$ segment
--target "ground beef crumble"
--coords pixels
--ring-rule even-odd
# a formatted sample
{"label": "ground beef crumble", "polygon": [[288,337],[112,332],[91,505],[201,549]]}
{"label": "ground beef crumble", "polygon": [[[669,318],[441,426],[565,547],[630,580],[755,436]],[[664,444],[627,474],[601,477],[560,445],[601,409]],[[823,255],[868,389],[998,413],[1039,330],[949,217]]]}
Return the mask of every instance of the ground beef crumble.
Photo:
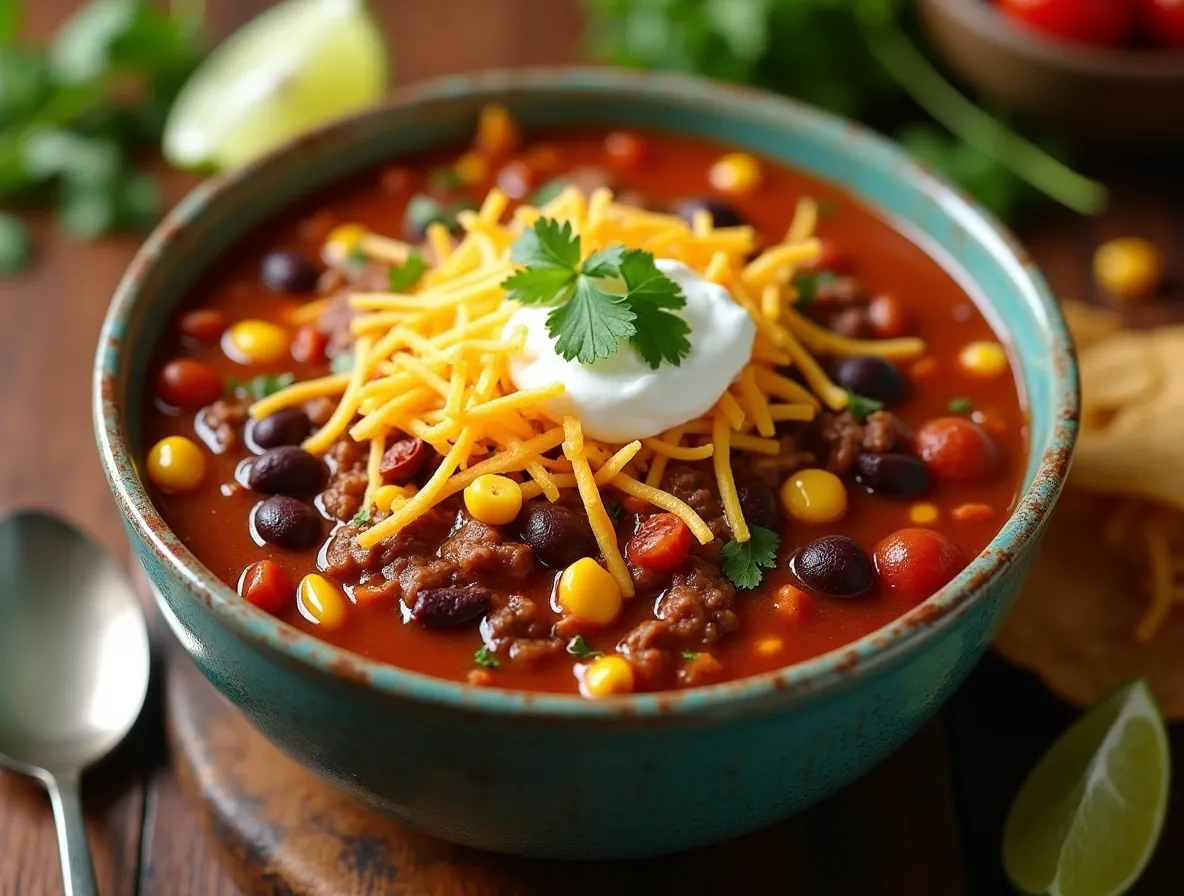
{"label": "ground beef crumble", "polygon": [[367,446],[347,437],[339,440],[331,446],[327,456],[330,463],[331,475],[328,485],[322,494],[322,502],[327,512],[337,519],[344,521],[351,520],[360,510],[368,484],[367,465]]}
{"label": "ground beef crumble", "polygon": [[199,411],[195,418],[195,431],[212,453],[220,454],[234,448],[239,444],[242,434],[242,430],[248,418],[249,401],[237,398],[224,398],[217,400]]}

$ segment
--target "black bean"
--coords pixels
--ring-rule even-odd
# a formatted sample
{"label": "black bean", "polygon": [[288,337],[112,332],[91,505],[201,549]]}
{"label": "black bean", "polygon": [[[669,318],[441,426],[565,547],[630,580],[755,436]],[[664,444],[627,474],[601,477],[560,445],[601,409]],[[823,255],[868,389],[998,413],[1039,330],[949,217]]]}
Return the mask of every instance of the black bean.
{"label": "black bean", "polygon": [[260,270],[260,276],[264,284],[271,290],[279,293],[308,294],[316,291],[320,273],[316,266],[301,252],[289,249],[283,249],[268,253],[263,259]]}
{"label": "black bean", "polygon": [[856,481],[875,494],[896,498],[913,498],[924,494],[930,490],[932,478],[927,466],[917,458],[901,453],[876,453],[864,452],[858,458],[856,464]]}
{"label": "black bean", "polygon": [[905,392],[906,384],[904,376],[891,362],[876,356],[854,356],[843,359],[835,366],[835,381],[843,387],[855,393],[889,404],[899,400]]}
{"label": "black bean", "polygon": [[315,545],[322,537],[322,518],[313,507],[295,498],[284,495],[273,495],[255,506],[252,516],[253,529],[264,542],[292,550],[301,550]]}
{"label": "black bean", "polygon": [[452,628],[471,622],[483,616],[489,611],[491,595],[487,589],[476,586],[445,586],[419,591],[412,609],[411,617],[426,628]]}
{"label": "black bean", "polygon": [[777,500],[772,488],[762,480],[749,477],[738,484],[737,489],[742,512],[747,523],[770,529],[774,528],[777,520]]}
{"label": "black bean", "polygon": [[286,445],[267,450],[251,467],[246,483],[252,490],[269,494],[299,495],[310,494],[323,488],[328,478],[328,470],[322,459],[311,454],[296,446]]}
{"label": "black bean", "polygon": [[826,596],[845,598],[859,597],[870,589],[874,581],[874,567],[871,559],[859,544],[847,536],[833,535],[819,538],[803,546],[789,559],[789,570],[807,590]]}
{"label": "black bean", "polygon": [[299,445],[311,433],[312,425],[306,412],[302,408],[291,407],[280,410],[268,416],[251,422],[247,428],[247,440],[252,449],[261,453],[272,448],[288,445]]}
{"label": "black bean", "polygon": [[690,224],[696,212],[700,210],[707,210],[712,214],[713,226],[718,228],[740,226],[747,224],[746,218],[733,206],[724,200],[713,197],[691,197],[676,202],[674,208],[674,213]]}
{"label": "black bean", "polygon": [[551,568],[564,568],[582,557],[595,557],[599,551],[588,521],[584,515],[568,507],[551,504],[545,501],[530,501],[524,505],[515,523],[515,528],[521,541],[531,547],[539,561]]}

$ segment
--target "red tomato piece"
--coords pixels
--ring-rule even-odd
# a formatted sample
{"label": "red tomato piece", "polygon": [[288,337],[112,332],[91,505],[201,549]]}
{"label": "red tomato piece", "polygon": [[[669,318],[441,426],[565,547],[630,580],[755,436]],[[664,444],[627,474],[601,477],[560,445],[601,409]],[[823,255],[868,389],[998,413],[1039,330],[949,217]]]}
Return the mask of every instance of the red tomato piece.
{"label": "red tomato piece", "polygon": [[319,363],[325,361],[325,351],[329,337],[317,327],[310,325],[299,327],[294,337],[291,348],[294,359],[302,363]]}
{"label": "red tomato piece", "polygon": [[818,257],[807,266],[811,269],[821,271],[831,271],[837,273],[844,273],[850,270],[851,264],[851,258],[839,245],[836,241],[825,237],[819,239],[820,249]]}
{"label": "red tomato piece", "polygon": [[226,317],[222,312],[216,309],[196,309],[183,314],[178,321],[178,330],[183,337],[199,343],[210,343],[218,341],[228,324]]}
{"label": "red tomato piece", "polygon": [[1184,0],[1137,0],[1143,32],[1156,44],[1172,47],[1184,47]]}
{"label": "red tomato piece", "polygon": [[270,560],[263,560],[251,564],[244,569],[238,584],[239,593],[244,599],[269,613],[277,614],[295,599],[295,592],[284,570],[276,563]]}
{"label": "red tomato piece", "polygon": [[881,339],[898,338],[906,335],[908,330],[908,319],[907,314],[899,300],[895,296],[888,294],[882,294],[873,299],[867,308],[868,319],[876,337]]}
{"label": "red tomato piece", "polygon": [[998,469],[1002,456],[996,442],[982,427],[963,417],[943,417],[929,421],[916,432],[915,441],[917,453],[934,475],[941,479],[959,481],[972,481],[985,479]]}
{"label": "red tomato piece", "polygon": [[795,623],[802,623],[814,614],[817,598],[811,594],[791,584],[787,584],[778,589],[774,596],[774,605],[781,616]]}
{"label": "red tomato piece", "polygon": [[643,520],[634,536],[629,541],[626,548],[627,556],[634,565],[658,572],[668,572],[679,566],[689,553],[691,536],[690,530],[678,516],[670,513],[658,513]]}
{"label": "red tomato piece", "polygon": [[956,576],[968,564],[963,550],[939,532],[922,528],[905,528],[897,531],[880,542],[874,550],[875,565],[881,582],[888,592],[913,604],[919,603],[932,595]]}
{"label": "red tomato piece", "polygon": [[1131,36],[1135,23],[1134,5],[1127,0],[996,0],[997,5],[1006,16],[1028,27],[1066,40],[1105,47],[1119,46]]}
{"label": "red tomato piece", "polygon": [[212,370],[201,362],[190,359],[177,359],[166,364],[159,373],[156,386],[157,395],[166,404],[172,407],[189,410],[194,410],[208,405],[222,396],[224,387],[222,379]]}
{"label": "red tomato piece", "polygon": [[605,140],[605,150],[611,165],[617,170],[623,172],[629,172],[636,171],[644,165],[647,155],[647,147],[644,139],[635,133],[624,131],[615,131],[608,134]]}

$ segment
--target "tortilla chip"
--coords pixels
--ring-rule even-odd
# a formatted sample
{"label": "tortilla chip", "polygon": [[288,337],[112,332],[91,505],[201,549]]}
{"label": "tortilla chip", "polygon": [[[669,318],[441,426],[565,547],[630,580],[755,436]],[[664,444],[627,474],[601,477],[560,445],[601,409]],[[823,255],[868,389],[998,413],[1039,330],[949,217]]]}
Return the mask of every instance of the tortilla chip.
{"label": "tortilla chip", "polygon": [[[1152,562],[1146,538],[1140,538],[1140,529],[1153,520],[1153,530],[1162,532],[1170,554],[1184,558],[1184,513],[1148,503],[1069,489],[1061,500],[1021,595],[993,646],[1011,663],[1034,672],[1055,694],[1080,707],[1091,705],[1134,677],[1146,677],[1166,719],[1184,720],[1184,612],[1150,602],[1147,593]],[[1181,594],[1171,593],[1171,600],[1179,605]]]}
{"label": "tortilla chip", "polygon": [[1063,300],[1061,304],[1062,310],[1079,351],[1122,329],[1122,319],[1120,314],[1112,310],[1074,300]]}

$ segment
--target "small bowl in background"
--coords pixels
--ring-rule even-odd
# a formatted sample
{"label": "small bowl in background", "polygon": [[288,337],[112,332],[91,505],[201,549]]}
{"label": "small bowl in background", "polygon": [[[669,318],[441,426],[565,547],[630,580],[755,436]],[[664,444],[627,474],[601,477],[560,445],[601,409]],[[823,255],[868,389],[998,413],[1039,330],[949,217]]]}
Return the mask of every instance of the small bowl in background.
{"label": "small bowl in background", "polygon": [[991,99],[1083,140],[1100,145],[1145,148],[1184,141],[1184,53],[1147,48],[1101,49],[1042,35],[1008,19],[987,0],[917,0],[920,19],[938,54],[950,68]]}

